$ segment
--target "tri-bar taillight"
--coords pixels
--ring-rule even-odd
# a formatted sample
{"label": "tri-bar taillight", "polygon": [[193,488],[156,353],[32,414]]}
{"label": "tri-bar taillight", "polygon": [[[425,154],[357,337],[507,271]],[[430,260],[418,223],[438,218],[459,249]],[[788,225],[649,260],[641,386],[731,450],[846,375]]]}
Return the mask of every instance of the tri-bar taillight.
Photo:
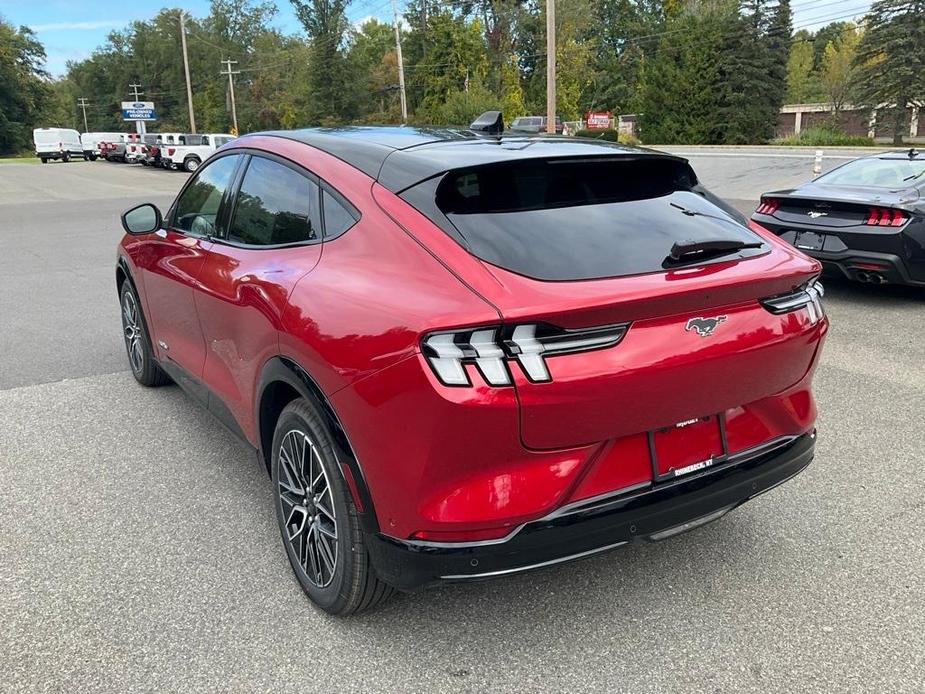
{"label": "tri-bar taillight", "polygon": [[824,308],[821,300],[824,294],[824,288],[818,280],[814,279],[802,286],[788,293],[759,300],[766,310],[774,314],[788,313],[802,308],[806,308],[811,325],[819,322],[825,315]]}
{"label": "tri-bar taillight", "polygon": [[865,222],[866,225],[896,227],[902,226],[907,220],[906,214],[902,211],[894,208],[878,207],[870,207],[868,211],[868,216]]}
{"label": "tri-bar taillight", "polygon": [[771,215],[780,207],[780,200],[775,198],[762,198],[756,210],[757,213],[767,215]]}
{"label": "tri-bar taillight", "polygon": [[487,383],[493,386],[512,385],[509,361],[516,361],[531,382],[547,382],[552,380],[545,360],[545,356],[594,350],[614,346],[622,340],[629,327],[629,323],[581,329],[567,330],[544,323],[532,323],[510,326],[491,326],[433,333],[422,339],[422,350],[436,376],[446,386],[471,386],[466,365],[473,364]]}

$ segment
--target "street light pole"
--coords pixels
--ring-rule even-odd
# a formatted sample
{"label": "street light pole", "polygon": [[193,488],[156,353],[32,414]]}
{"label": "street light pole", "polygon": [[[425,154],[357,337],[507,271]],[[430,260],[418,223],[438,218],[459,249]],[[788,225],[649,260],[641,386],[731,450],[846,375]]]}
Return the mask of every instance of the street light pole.
{"label": "street light pole", "polygon": [[84,130],[85,133],[89,131],[87,121],[86,108],[88,104],[87,99],[81,96],[78,100],[78,104],[82,109],[83,114]]}
{"label": "street light pole", "polygon": [[234,88],[233,75],[240,74],[240,70],[232,70],[232,64],[236,65],[238,61],[234,61],[229,59],[221,61],[225,65],[227,71],[223,71],[219,74],[228,76],[233,124],[234,134],[236,137],[238,134],[238,125],[236,115],[236,106]]}
{"label": "street light pole", "polygon": [[393,24],[395,36],[397,63],[398,61],[400,101],[401,107],[402,124],[407,123],[407,106],[403,63],[400,37],[400,33],[396,0],[392,0],[393,18]]}
{"label": "street light pole", "polygon": [[547,0],[546,10],[547,18],[547,91],[547,125],[546,130],[548,134],[556,134],[556,53],[555,0]]}
{"label": "street light pole", "polygon": [[185,26],[185,13],[180,9],[180,25],[181,41],[187,93],[190,128],[192,134],[196,134],[196,128],[193,105],[187,49]]}

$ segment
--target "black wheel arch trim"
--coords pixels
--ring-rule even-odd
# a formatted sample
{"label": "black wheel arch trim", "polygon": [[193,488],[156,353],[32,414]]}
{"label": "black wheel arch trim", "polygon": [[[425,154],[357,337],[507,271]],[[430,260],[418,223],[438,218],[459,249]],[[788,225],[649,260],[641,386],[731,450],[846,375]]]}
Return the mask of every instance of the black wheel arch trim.
{"label": "black wheel arch trim", "polygon": [[[289,357],[277,356],[268,360],[262,370],[256,393],[255,409],[258,452],[270,473],[270,460],[267,442],[272,442],[274,422],[271,427],[269,422],[264,422],[265,410],[264,398],[267,388],[275,383],[281,382],[289,386],[305,398],[316,404],[327,421],[333,436],[335,455],[339,464],[348,466],[354,480],[344,480],[348,489],[355,489],[363,509],[356,509],[364,532],[378,532],[379,526],[372,499],[363,471],[355,454],[345,427],[325,394],[305,368]],[[344,478],[344,473],[338,465],[338,473]]]}

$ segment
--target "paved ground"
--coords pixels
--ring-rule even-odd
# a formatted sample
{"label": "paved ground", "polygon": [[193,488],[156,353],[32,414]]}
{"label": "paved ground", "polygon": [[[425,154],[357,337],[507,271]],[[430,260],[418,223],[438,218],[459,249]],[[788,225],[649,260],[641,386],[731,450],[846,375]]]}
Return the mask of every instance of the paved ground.
{"label": "paved ground", "polygon": [[[0,167],[0,672],[0,690],[311,690],[330,691],[923,692],[925,680],[925,501],[925,427],[925,292],[829,283],[826,299],[833,326],[817,376],[820,437],[816,462],[797,479],[705,528],[663,543],[636,546],[570,566],[491,583],[447,588],[397,598],[377,612],[345,621],[326,618],[310,607],[292,577],[280,546],[265,475],[251,455],[176,388],[137,388],[124,364],[112,276],[119,211],[146,198],[166,206],[184,175],[98,162]],[[698,156],[692,161],[705,183],[746,210],[762,190],[794,184],[808,173],[812,161],[796,158]]]}

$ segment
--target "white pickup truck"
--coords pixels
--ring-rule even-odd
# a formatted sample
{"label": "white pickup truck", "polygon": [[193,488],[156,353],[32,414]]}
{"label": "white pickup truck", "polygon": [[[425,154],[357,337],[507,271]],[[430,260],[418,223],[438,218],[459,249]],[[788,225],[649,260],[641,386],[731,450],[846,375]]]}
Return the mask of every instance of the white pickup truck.
{"label": "white pickup truck", "polygon": [[[182,169],[191,173],[197,170],[203,161],[220,147],[235,138],[229,134],[204,134],[202,135],[186,135],[186,145],[167,146],[162,153],[162,163],[166,168],[178,170]],[[199,138],[198,145],[195,138]]]}

